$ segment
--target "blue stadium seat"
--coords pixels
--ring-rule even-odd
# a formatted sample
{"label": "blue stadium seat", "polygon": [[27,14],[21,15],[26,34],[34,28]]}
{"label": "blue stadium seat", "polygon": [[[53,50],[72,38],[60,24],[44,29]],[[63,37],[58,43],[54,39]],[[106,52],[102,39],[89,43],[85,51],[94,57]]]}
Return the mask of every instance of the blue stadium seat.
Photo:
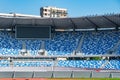
{"label": "blue stadium seat", "polygon": [[85,36],[82,46],[82,51],[84,55],[100,55],[107,54],[108,50],[112,48],[120,39],[120,34],[119,36],[120,32],[114,31],[100,31],[98,32],[87,32],[86,31]]}
{"label": "blue stadium seat", "polygon": [[74,34],[71,32],[56,32],[52,40],[46,40],[46,49],[45,47],[46,51],[47,49],[48,55],[67,55],[71,54],[74,50],[76,50],[77,47],[79,42],[82,35],[82,33],[81,32],[77,32]]}
{"label": "blue stadium seat", "polygon": [[[91,69],[89,68],[94,69],[101,69],[99,68],[104,69],[113,69],[120,70],[120,60],[112,60],[108,61],[107,65],[106,62],[108,60],[59,60],[56,66],[61,67],[67,67],[82,68],[86,68]],[[50,61],[14,61],[13,63],[14,67],[42,67],[40,66],[47,67],[51,67],[55,65],[54,62]],[[0,67],[9,67],[10,65],[10,61],[8,60],[0,60]],[[101,66],[104,65],[103,67]]]}
{"label": "blue stadium seat", "polygon": [[0,67],[9,67],[10,66],[10,62],[7,60],[0,60]]}
{"label": "blue stadium seat", "polygon": [[18,40],[12,37],[11,34],[10,34],[7,32],[0,32],[0,55],[18,55],[19,52],[22,48],[22,44],[21,40]]}
{"label": "blue stadium seat", "polygon": [[25,40],[26,47],[27,51],[28,51],[32,54],[31,55],[35,56],[33,55],[37,55],[38,51],[39,50],[40,50],[41,45],[41,41],[39,40]]}
{"label": "blue stadium seat", "polygon": [[40,40],[21,40],[16,39],[13,37],[12,36],[10,33],[3,31],[5,32],[0,32],[0,55],[12,55],[17,56],[20,52],[22,49],[22,42],[25,41],[26,45],[26,49],[32,54],[30,55],[36,55],[37,54],[39,49],[40,49],[40,44],[41,44]]}
{"label": "blue stadium seat", "polygon": [[14,67],[38,67],[42,66],[47,67],[53,66],[53,62],[49,61],[15,61],[14,63]]}
{"label": "blue stadium seat", "polygon": [[[58,62],[57,66],[64,67],[71,67],[84,68],[91,68],[94,69],[92,68],[97,69],[101,68],[104,69],[120,69],[120,61],[118,60],[110,60],[107,64],[106,63],[106,60],[62,60],[58,61]],[[103,68],[102,65],[104,65],[105,66]],[[103,64],[106,64],[107,65],[105,65]]]}
{"label": "blue stadium seat", "polygon": [[[71,32],[56,32],[53,38],[49,40],[44,40],[45,42],[45,48],[48,53],[48,55],[68,55],[72,54],[74,50],[76,50],[79,44],[81,37],[85,34],[81,48],[83,55],[103,55],[108,53],[109,49],[110,49],[116,45],[116,44],[120,39],[120,32],[118,31],[100,31],[96,32],[76,32],[75,34]],[[27,51],[29,51],[30,54],[34,56],[37,55],[38,51],[41,47],[41,40],[18,40],[13,37],[12,37],[10,33],[4,31],[3,33],[1,30],[0,35],[0,55],[18,55],[22,48],[23,41],[25,42]],[[120,46],[119,46],[115,53],[118,54],[120,54]]]}

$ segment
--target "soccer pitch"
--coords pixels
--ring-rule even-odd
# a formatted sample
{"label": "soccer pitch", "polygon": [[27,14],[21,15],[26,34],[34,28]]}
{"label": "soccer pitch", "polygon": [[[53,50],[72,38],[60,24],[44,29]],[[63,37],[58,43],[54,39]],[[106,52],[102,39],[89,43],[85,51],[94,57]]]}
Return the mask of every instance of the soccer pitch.
{"label": "soccer pitch", "polygon": [[0,80],[120,80],[120,78],[0,78]]}
{"label": "soccer pitch", "polygon": [[52,78],[50,79],[44,79],[47,80],[120,80],[120,78]]}

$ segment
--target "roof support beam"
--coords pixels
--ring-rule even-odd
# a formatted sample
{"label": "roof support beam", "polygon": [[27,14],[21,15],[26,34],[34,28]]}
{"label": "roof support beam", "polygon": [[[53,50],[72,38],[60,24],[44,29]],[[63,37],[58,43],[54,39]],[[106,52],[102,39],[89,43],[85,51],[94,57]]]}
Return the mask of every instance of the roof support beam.
{"label": "roof support beam", "polygon": [[95,30],[97,31],[97,27],[98,28],[100,27],[87,17],[84,18],[86,19],[95,26]]}
{"label": "roof support beam", "polygon": [[14,17],[12,23],[11,29],[13,33],[15,30],[14,30],[16,25],[15,22],[16,24],[16,19]]}
{"label": "roof support beam", "polygon": [[73,21],[72,18],[69,18],[73,26],[73,31],[74,33],[77,26]]}
{"label": "roof support beam", "polygon": [[115,25],[116,25],[116,29],[117,31],[119,26],[120,28],[120,25],[116,23],[110,19],[105,16],[101,16],[103,17]]}
{"label": "roof support beam", "polygon": [[15,26],[16,19],[14,17],[12,21],[12,26]]}
{"label": "roof support beam", "polygon": [[52,25],[51,30],[53,34],[55,32],[55,28],[56,26],[53,18],[50,18],[52,22]]}
{"label": "roof support beam", "polygon": [[32,19],[32,25],[37,25],[35,23],[35,19]]}
{"label": "roof support beam", "polygon": [[52,23],[52,27],[53,25],[55,28],[55,23],[53,18],[51,18]]}

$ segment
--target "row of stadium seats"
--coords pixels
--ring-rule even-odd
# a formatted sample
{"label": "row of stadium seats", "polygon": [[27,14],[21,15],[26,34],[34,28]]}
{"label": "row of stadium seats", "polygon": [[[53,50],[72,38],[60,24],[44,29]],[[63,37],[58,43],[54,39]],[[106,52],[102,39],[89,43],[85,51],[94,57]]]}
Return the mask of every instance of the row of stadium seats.
{"label": "row of stadium seats", "polygon": [[[120,32],[118,31],[101,31],[99,32],[78,32],[74,33],[70,32],[56,32],[53,38],[49,40],[44,40],[45,42],[45,50],[47,51],[48,55],[69,55],[73,53],[73,51],[75,51],[79,45],[80,42],[83,35],[84,33],[83,41],[79,50],[77,51],[81,50],[80,53],[82,53],[84,55],[100,55],[107,54],[110,49],[112,48],[119,42],[120,38]],[[6,32],[0,32],[0,55],[19,55],[20,52],[23,48],[23,43],[25,43],[25,47],[24,47],[30,54],[36,56],[41,47],[41,40],[22,40],[16,39],[13,37],[12,37],[10,33]],[[120,54],[120,45],[119,45],[114,53],[115,54]]]}
{"label": "row of stadium seats", "polygon": [[10,62],[7,60],[0,60],[0,67],[9,67],[10,66]]}
{"label": "row of stadium seats", "polygon": [[[87,32],[86,31],[85,36],[82,46],[82,50],[84,55],[95,55],[102,54],[100,55],[105,54],[110,50],[108,49],[110,49],[114,47],[116,43],[120,40],[120,32],[116,31],[102,31],[100,32]],[[120,49],[119,50],[120,52]]]}
{"label": "row of stadium seats", "polygon": [[[57,64],[53,64],[55,63],[51,61],[17,61],[13,62],[13,66],[16,67],[42,67],[40,66],[49,67],[54,66],[63,67],[67,67],[82,68],[90,68],[94,69],[92,68],[99,69],[99,68],[106,69],[120,69],[120,60],[109,60],[111,61],[105,60],[59,60]],[[0,60],[0,67],[9,67],[10,66],[10,62],[7,60]]]}
{"label": "row of stadium seats", "polygon": [[46,45],[45,49],[47,50],[49,55],[67,55],[71,54],[74,50],[76,50],[77,47],[81,37],[82,37],[82,33],[81,32],[77,32],[74,34],[71,32],[59,32],[55,33],[55,34],[52,40],[48,40],[46,41]]}
{"label": "row of stadium seats", "polygon": [[25,44],[25,48],[32,54],[30,55],[35,55],[36,52],[37,54],[38,49],[39,51],[40,45],[41,44],[39,40],[20,40],[16,39],[12,36],[11,35],[10,33],[6,32],[0,32],[0,55],[19,55],[20,52],[23,48],[23,41]]}
{"label": "row of stadium seats", "polygon": [[21,61],[19,62],[14,62],[14,67],[42,67],[40,66],[48,67],[53,66],[53,62],[47,61],[49,62],[43,61],[39,62],[41,61],[37,61],[31,62],[33,61]]}
{"label": "row of stadium seats", "polygon": [[18,39],[12,38],[12,36],[7,32],[0,32],[0,54],[3,55],[18,55],[19,52],[22,48],[22,41],[20,40],[16,40]]}
{"label": "row of stadium seats", "polygon": [[25,40],[26,48],[29,52],[30,53],[32,54],[30,55],[36,55],[37,54],[39,49],[40,49],[41,41],[39,40]]}
{"label": "row of stadium seats", "polygon": [[65,67],[71,67],[84,68],[91,68],[100,69],[98,68],[107,69],[120,69],[120,61],[118,60],[109,60],[111,61],[103,60],[70,60],[64,61],[62,60],[58,62],[58,66]]}

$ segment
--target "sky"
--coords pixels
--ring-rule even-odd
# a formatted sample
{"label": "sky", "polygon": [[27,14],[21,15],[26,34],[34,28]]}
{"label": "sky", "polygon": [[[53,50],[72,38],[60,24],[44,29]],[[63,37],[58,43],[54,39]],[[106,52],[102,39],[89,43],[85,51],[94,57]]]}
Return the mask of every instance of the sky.
{"label": "sky", "polygon": [[79,17],[84,16],[97,15],[101,15],[114,13],[115,14],[120,13],[120,0],[0,0],[0,13],[12,13],[10,12],[17,13],[25,14],[36,15],[40,15],[40,7],[47,6],[53,6],[57,7],[64,8],[68,9],[68,16],[71,17]]}

